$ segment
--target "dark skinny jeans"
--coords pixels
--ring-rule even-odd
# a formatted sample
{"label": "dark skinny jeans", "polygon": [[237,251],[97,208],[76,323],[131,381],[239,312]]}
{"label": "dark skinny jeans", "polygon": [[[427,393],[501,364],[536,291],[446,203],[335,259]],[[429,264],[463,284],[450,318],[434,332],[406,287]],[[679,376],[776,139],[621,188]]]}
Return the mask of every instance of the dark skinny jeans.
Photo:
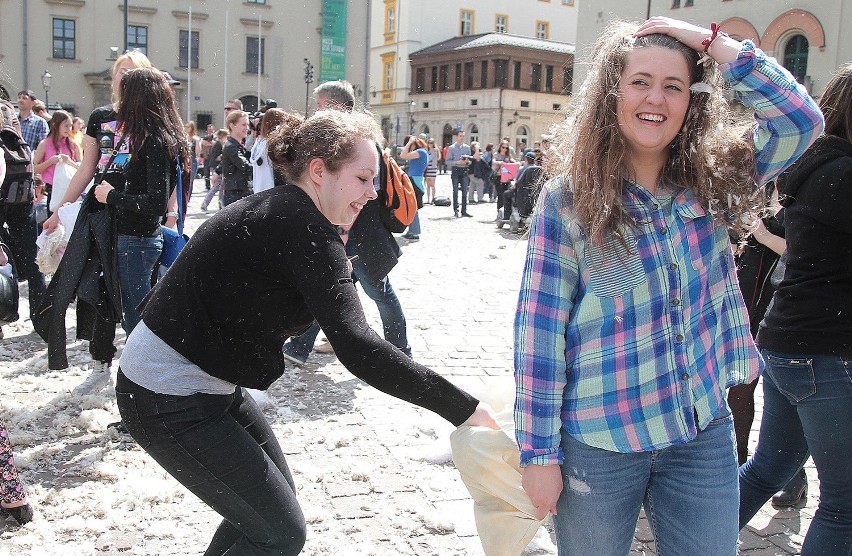
{"label": "dark skinny jeans", "polygon": [[116,385],[117,404],[124,424],[140,446],[170,474],[224,518],[206,551],[204,556],[298,555],[305,543],[306,529],[304,516],[296,498],[294,482],[277,439],[258,406],[243,388],[230,395],[195,394],[188,396],[158,394],[134,383],[119,370]]}

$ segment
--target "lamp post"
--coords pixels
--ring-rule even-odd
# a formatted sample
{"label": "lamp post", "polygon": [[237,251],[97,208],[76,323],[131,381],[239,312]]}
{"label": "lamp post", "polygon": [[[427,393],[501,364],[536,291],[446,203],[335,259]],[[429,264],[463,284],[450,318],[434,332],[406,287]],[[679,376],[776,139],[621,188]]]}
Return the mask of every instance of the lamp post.
{"label": "lamp post", "polygon": [[305,75],[304,77],[306,85],[305,106],[305,117],[308,118],[308,106],[309,92],[310,84],[314,81],[313,75],[314,67],[308,59],[304,57],[305,71]]}
{"label": "lamp post", "polygon": [[410,135],[415,135],[415,123],[413,115],[416,105],[416,101],[412,100],[409,104]]}
{"label": "lamp post", "polygon": [[49,111],[49,92],[51,83],[52,75],[45,69],[41,77],[43,87],[45,94],[45,104],[48,111]]}

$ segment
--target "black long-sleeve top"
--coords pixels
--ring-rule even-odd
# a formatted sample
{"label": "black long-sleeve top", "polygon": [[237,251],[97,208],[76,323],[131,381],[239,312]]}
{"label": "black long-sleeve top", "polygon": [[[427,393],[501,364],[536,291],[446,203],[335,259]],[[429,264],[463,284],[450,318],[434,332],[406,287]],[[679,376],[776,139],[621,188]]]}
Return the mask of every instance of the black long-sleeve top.
{"label": "black long-sleeve top", "polygon": [[222,148],[222,159],[221,163],[223,179],[223,186],[225,191],[240,190],[244,190],[248,189],[248,182],[253,172],[252,165],[249,159],[249,153],[235,138],[229,137]]}
{"label": "black long-sleeve top", "polygon": [[155,234],[159,228],[161,220],[167,209],[168,200],[176,180],[176,161],[170,158],[166,147],[160,142],[149,136],[138,151],[134,152],[124,168],[125,184],[114,189],[107,195],[107,204],[115,206],[117,211],[116,222],[117,233],[136,236],[149,236]]}
{"label": "black long-sleeve top", "polygon": [[142,317],[147,327],[179,353],[211,375],[241,386],[264,389],[283,374],[285,366],[281,348],[286,339],[303,331],[315,317],[323,329],[341,362],[357,377],[384,392],[437,413],[455,425],[461,424],[473,413],[478,401],[432,371],[412,360],[377,335],[367,323],[347,265],[346,252],[335,227],[318,210],[306,193],[291,184],[258,193],[222,209],[200,227],[169,271],[147,297]]}

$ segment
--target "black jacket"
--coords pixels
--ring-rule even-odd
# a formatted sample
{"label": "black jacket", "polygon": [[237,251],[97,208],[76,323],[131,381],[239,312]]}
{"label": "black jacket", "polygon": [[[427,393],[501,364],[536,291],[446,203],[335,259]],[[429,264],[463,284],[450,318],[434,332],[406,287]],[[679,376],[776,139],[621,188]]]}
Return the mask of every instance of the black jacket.
{"label": "black jacket", "polygon": [[249,189],[249,181],[253,174],[252,164],[249,160],[249,152],[235,139],[229,136],[222,150],[222,159],[221,163],[223,180],[223,186],[225,191],[240,191]]}
{"label": "black jacket", "polygon": [[[111,336],[114,336],[115,324],[121,321],[121,302],[116,263],[116,235],[114,209],[100,204],[94,197],[93,187],[82,204],[75,226],[60,264],[45,292],[36,318],[33,323],[35,330],[48,344],[48,365],[50,369],[67,369],[65,314],[69,305],[77,298],[77,338],[90,340],[101,345],[105,341],[111,345]],[[110,353],[97,358],[101,360],[111,359]],[[110,325],[104,327],[104,321]]]}
{"label": "black jacket", "polygon": [[759,347],[785,353],[809,355],[834,355],[852,359],[852,216],[852,143],[846,139],[830,135],[819,139],[777,182],[782,204],[785,208],[784,222],[787,245],[785,274],[775,294],[772,305],[760,326],[757,341]]}

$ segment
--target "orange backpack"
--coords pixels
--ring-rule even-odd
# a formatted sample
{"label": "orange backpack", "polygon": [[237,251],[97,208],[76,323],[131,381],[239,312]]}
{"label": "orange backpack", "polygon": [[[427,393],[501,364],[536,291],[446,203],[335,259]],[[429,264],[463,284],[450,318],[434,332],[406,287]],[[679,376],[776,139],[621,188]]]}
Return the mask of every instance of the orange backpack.
{"label": "orange backpack", "polygon": [[403,172],[393,157],[389,156],[387,152],[382,152],[380,160],[380,179],[381,187],[378,192],[381,218],[386,228],[393,233],[402,233],[414,219],[417,209],[417,200],[414,190],[414,186],[408,175]]}

